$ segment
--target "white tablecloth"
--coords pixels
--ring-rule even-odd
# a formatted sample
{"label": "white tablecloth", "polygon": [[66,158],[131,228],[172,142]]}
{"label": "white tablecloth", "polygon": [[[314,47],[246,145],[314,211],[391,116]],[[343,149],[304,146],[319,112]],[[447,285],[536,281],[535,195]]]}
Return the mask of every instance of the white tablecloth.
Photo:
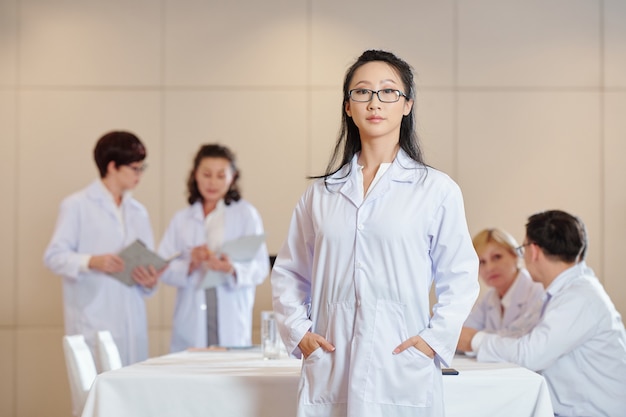
{"label": "white tablecloth", "polygon": [[[260,417],[294,417],[296,413],[296,400],[301,361],[292,359],[263,360],[259,351],[229,351],[225,352],[184,352],[157,357],[131,366],[101,374],[97,377],[91,390],[82,417]],[[473,359],[458,356],[453,363],[460,375],[444,375],[446,417],[552,417],[553,413],[545,380],[538,374],[511,364],[490,364],[478,363]]]}

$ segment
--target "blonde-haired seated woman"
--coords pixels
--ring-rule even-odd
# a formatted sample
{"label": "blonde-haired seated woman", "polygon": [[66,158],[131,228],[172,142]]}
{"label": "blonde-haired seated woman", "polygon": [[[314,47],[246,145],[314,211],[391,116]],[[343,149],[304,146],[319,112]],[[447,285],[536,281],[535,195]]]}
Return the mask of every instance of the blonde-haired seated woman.
{"label": "blonde-haired seated woman", "polygon": [[545,292],[542,285],[533,281],[526,269],[522,267],[522,261],[517,252],[518,245],[515,239],[508,233],[500,229],[494,228],[481,231],[473,239],[473,244],[479,258],[479,275],[484,283],[490,288],[484,296],[477,302],[463,326],[511,337],[518,337],[530,331],[539,320]]}

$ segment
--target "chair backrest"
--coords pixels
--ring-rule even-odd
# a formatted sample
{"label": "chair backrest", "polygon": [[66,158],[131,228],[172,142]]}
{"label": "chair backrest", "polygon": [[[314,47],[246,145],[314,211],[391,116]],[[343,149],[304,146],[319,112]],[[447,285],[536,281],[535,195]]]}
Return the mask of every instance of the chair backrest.
{"label": "chair backrest", "polygon": [[106,330],[97,332],[97,348],[98,364],[101,372],[103,372],[121,368],[122,366],[120,353],[110,331]]}
{"label": "chair backrest", "polygon": [[63,336],[63,346],[67,369],[72,401],[72,411],[74,416],[80,416],[92,384],[97,375],[97,373],[93,357],[83,335]]}

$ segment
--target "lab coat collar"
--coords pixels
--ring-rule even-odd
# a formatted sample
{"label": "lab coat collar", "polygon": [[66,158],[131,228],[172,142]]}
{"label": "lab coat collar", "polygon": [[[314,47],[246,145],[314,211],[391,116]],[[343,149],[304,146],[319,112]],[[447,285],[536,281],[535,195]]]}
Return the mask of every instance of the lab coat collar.
{"label": "lab coat collar", "polygon": [[[197,201],[192,204],[191,208],[191,212],[190,214],[193,219],[198,221],[204,224],[205,218],[202,201]],[[217,204],[216,210],[225,210],[226,206],[224,201],[222,198]]]}
{"label": "lab coat collar", "polygon": [[[115,206],[114,198],[112,194],[100,179],[93,181],[88,187],[86,191],[87,195],[91,198],[102,203],[106,203],[109,202]],[[132,200],[132,194],[129,190],[123,194],[121,204],[122,205],[128,204],[128,202]]]}
{"label": "lab coat collar", "polygon": [[200,223],[204,223],[204,219],[203,206],[201,201],[196,201],[191,205],[190,216],[192,218]]}
{"label": "lab coat collar", "polygon": [[[424,166],[411,159],[401,148],[397,154],[392,164],[386,172],[368,195],[367,200],[371,202],[387,192],[391,186],[391,182],[413,182],[417,181]],[[332,189],[337,190],[344,195],[357,207],[363,203],[364,199],[356,183],[358,176],[354,174],[359,167],[357,162],[359,154],[355,154],[350,163],[345,165],[334,174],[325,179],[327,185]]]}
{"label": "lab coat collar", "polygon": [[579,263],[567,269],[559,274],[549,286],[546,290],[546,292],[553,296],[561,291],[568,286],[574,281],[580,277],[584,275],[591,276],[597,279],[593,273],[587,268],[585,264]]}
{"label": "lab coat collar", "polygon": [[[389,180],[401,182],[413,182],[418,180],[421,174],[421,170],[424,166],[415,161],[408,156],[404,150],[400,149],[399,150],[391,166],[385,175],[389,177]],[[357,160],[359,155],[357,152],[353,157],[350,163],[343,166],[335,173],[325,179],[326,183],[329,185],[346,183],[352,172],[357,169]]]}

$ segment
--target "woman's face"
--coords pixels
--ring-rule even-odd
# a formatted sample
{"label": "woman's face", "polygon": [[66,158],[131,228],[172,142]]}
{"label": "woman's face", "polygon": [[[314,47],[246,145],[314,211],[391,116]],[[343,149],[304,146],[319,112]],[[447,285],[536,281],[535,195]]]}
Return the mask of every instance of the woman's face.
{"label": "woman's face", "polygon": [[114,161],[110,161],[106,177],[112,179],[122,192],[133,190],[139,183],[146,166],[144,162],[142,161],[133,162],[127,165],[121,165],[117,168]]}
{"label": "woman's face", "polygon": [[[414,101],[401,97],[397,102],[387,103],[381,102],[375,93],[371,100],[366,102],[357,102],[351,99],[345,104],[345,110],[348,116],[352,118],[358,128],[362,141],[369,141],[387,138],[395,142],[399,140],[399,134],[402,118],[410,113]],[[400,90],[403,94],[407,92],[403,83],[393,67],[386,63],[378,61],[373,61],[363,65],[355,71],[349,85],[349,90],[358,89],[366,89],[377,91],[384,89]]]}
{"label": "woman's face", "polygon": [[206,157],[201,160],[195,173],[195,177],[198,187],[199,192],[203,198],[205,203],[216,203],[226,195],[234,178],[234,173],[229,160],[224,158],[216,157]]}
{"label": "woman's face", "polygon": [[509,251],[503,246],[495,242],[488,242],[478,255],[479,259],[479,274],[485,284],[496,289],[499,295],[503,296],[508,290],[513,283],[518,273],[518,258]]}

